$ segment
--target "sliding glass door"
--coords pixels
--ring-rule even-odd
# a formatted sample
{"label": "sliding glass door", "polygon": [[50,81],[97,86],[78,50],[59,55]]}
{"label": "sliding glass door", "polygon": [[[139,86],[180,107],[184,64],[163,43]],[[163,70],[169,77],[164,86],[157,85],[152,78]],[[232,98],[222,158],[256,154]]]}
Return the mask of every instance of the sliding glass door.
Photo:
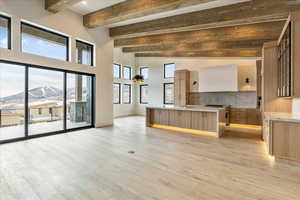
{"label": "sliding glass door", "polygon": [[76,128],[93,125],[92,124],[92,77],[90,76],[82,75],[71,73],[67,73],[67,128]]}
{"label": "sliding glass door", "polygon": [[60,131],[64,130],[64,72],[58,71],[48,70],[37,68],[29,68],[28,75],[28,118],[29,122],[28,129],[28,134],[31,135],[42,134],[52,132]]}
{"label": "sliding glass door", "polygon": [[25,128],[24,126],[25,118],[25,66],[12,64],[0,63],[0,141],[25,137]]}
{"label": "sliding glass door", "polygon": [[61,133],[80,128],[89,128],[93,126],[94,122],[93,116],[94,112],[93,99],[94,83],[94,79],[93,75],[72,72],[22,64],[13,64],[0,61],[0,143],[54,134]]}

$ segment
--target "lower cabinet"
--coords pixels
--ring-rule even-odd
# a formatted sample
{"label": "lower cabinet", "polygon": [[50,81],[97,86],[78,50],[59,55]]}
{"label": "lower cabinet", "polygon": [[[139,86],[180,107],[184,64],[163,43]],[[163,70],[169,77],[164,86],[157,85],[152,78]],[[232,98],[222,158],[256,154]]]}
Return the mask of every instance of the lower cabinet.
{"label": "lower cabinet", "polygon": [[273,154],[274,156],[279,158],[295,160],[300,161],[300,123],[284,122],[274,121],[273,120],[271,129],[272,133],[272,140],[273,146],[272,144]]}
{"label": "lower cabinet", "polygon": [[261,111],[258,109],[237,108],[231,108],[230,115],[230,123],[236,124],[240,124],[257,125],[262,125]]}
{"label": "lower cabinet", "polygon": [[192,112],[192,123],[191,125],[192,129],[204,130],[211,131],[216,131],[217,127],[217,117],[216,113],[204,112]]}

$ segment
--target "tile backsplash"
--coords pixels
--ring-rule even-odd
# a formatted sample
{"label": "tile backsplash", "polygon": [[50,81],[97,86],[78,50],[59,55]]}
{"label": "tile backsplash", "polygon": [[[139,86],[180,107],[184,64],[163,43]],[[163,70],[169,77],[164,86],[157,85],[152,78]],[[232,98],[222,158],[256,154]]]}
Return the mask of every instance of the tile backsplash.
{"label": "tile backsplash", "polygon": [[189,98],[189,104],[194,105],[209,105],[207,104],[214,105],[231,105],[232,107],[249,108],[256,108],[257,106],[257,96],[256,92],[251,91],[247,92],[210,92],[204,93],[196,92],[190,93]]}

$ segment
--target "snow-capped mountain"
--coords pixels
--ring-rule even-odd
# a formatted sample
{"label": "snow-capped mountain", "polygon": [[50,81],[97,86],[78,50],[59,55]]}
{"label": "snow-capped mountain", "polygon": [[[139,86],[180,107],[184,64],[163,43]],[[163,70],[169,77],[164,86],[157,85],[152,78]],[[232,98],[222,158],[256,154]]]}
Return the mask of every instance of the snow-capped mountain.
{"label": "snow-capped mountain", "polygon": [[[62,98],[63,96],[63,91],[59,89],[53,87],[49,87],[45,86],[47,87],[40,87],[31,89],[28,91],[28,95],[29,101],[34,101],[44,99],[55,99]],[[0,103],[14,103],[23,102],[25,97],[25,93],[23,92],[17,94],[1,98],[0,99]]]}

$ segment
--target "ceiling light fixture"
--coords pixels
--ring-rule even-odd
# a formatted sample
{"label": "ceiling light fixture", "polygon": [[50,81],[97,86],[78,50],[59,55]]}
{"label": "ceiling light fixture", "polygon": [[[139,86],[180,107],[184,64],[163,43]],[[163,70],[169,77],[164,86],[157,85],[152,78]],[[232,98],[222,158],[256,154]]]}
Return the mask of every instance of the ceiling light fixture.
{"label": "ceiling light fixture", "polygon": [[87,1],[82,1],[81,3],[84,5],[88,4],[87,3]]}

